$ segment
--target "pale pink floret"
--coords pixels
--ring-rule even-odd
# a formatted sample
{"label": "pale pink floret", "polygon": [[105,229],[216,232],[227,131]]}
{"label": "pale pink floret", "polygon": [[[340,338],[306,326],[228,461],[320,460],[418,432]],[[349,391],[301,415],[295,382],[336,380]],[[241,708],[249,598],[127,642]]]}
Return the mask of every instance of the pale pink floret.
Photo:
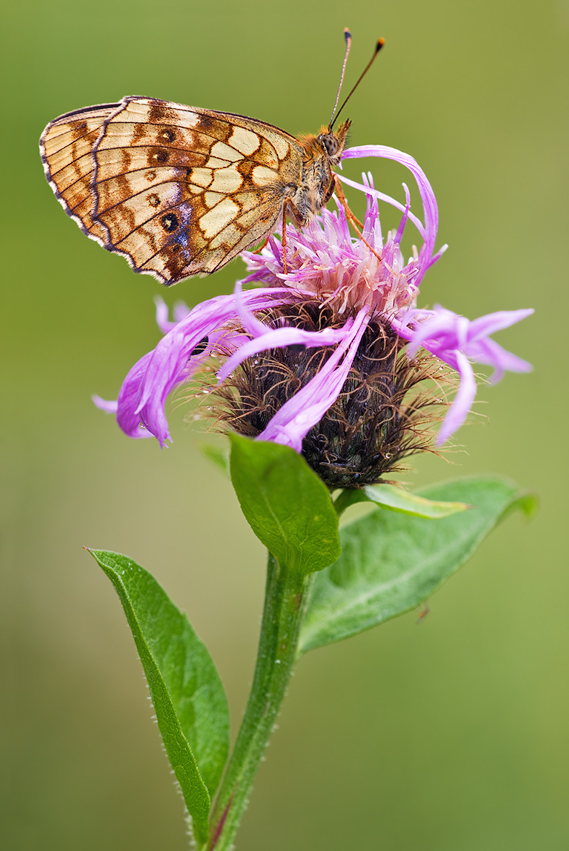
{"label": "pale pink floret", "polygon": [[[389,323],[409,344],[407,351],[412,358],[421,346],[456,370],[461,380],[458,391],[439,432],[437,444],[445,442],[465,420],[475,398],[476,384],[471,361],[494,366],[493,382],[499,380],[505,370],[522,372],[531,369],[529,364],[501,348],[489,335],[531,314],[531,309],[496,313],[470,321],[438,306],[433,311],[416,308],[419,286],[427,270],[440,258],[446,246],[435,252],[439,212],[432,187],[416,161],[408,155],[386,146],[364,146],[345,150],[344,158],[375,157],[393,159],[408,168],[416,180],[423,208],[423,221],[410,211],[410,193],[405,185],[405,205],[376,190],[369,175],[359,184],[342,177],[343,182],[364,192],[368,199],[362,240],[351,236],[343,208],[334,213],[325,210],[302,231],[287,225],[287,271],[285,275],[281,241],[273,236],[261,252],[242,254],[250,273],[242,284],[261,284],[261,288],[243,291],[239,281],[234,294],[210,299],[190,311],[183,305],[177,305],[171,322],[164,302],[157,300],[157,322],[165,336],[154,349],[135,364],[124,381],[116,403],[93,399],[100,408],[116,414],[119,426],[131,437],[156,436],[162,446],[170,438],[164,407],[170,391],[188,380],[211,354],[228,358],[217,375],[220,382],[245,360],[267,349],[296,345],[337,347],[319,372],[277,412],[259,438],[286,444],[301,452],[303,438],[316,425],[339,396],[364,333],[371,319]],[[338,318],[347,317],[344,325],[311,333],[285,325],[277,328],[266,326],[256,313],[308,300],[328,303]],[[383,238],[378,213],[378,199],[393,205],[404,213],[398,229]],[[420,247],[406,263],[401,252],[401,241],[408,220],[415,225],[421,238]]]}

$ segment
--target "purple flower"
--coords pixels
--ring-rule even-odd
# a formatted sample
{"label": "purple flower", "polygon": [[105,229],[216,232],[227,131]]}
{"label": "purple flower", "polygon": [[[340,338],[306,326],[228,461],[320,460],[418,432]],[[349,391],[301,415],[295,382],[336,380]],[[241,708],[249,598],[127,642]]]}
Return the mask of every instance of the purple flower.
{"label": "purple flower", "polygon": [[487,315],[471,321],[437,305],[433,310],[411,309],[407,315],[393,323],[400,336],[410,341],[407,351],[411,358],[421,346],[455,369],[460,376],[459,390],[438,434],[437,444],[441,445],[462,425],[474,401],[476,390],[476,383],[471,361],[493,366],[494,371],[489,383],[495,384],[503,377],[504,371],[528,372],[532,369],[529,363],[507,351],[490,338],[490,334],[507,327],[533,314],[532,308],[513,311],[502,311]]}
{"label": "purple flower", "polygon": [[[224,418],[231,426],[254,437],[286,444],[309,457],[308,445],[325,445],[327,467],[334,470],[331,482],[359,483],[357,474],[344,475],[339,445],[348,439],[361,467],[366,452],[379,458],[370,479],[387,470],[387,443],[398,457],[417,450],[417,425],[433,400],[422,396],[414,402],[402,401],[409,388],[434,374],[425,364],[443,362],[455,372],[461,384],[438,432],[437,443],[442,445],[463,423],[473,403],[476,387],[472,362],[494,366],[493,382],[500,380],[505,370],[523,372],[531,365],[502,349],[489,335],[531,314],[531,309],[490,314],[472,322],[439,306],[429,310],[417,308],[418,289],[427,270],[439,259],[447,246],[435,251],[439,215],[434,193],[422,169],[410,156],[385,146],[365,146],[346,150],[343,158],[382,157],[397,161],[411,171],[417,183],[423,207],[422,220],[410,211],[410,194],[404,183],[404,205],[375,189],[370,175],[360,184],[340,176],[344,183],[362,191],[368,196],[362,238],[352,236],[342,207],[336,213],[325,210],[301,231],[287,225],[287,272],[283,266],[283,247],[275,235],[259,253],[243,253],[249,274],[232,295],[214,297],[191,310],[178,306],[170,323],[164,302],[158,301],[157,319],[164,336],[153,351],[144,356],[128,373],[115,404],[94,399],[104,410],[116,412],[119,426],[131,437],[155,436],[163,446],[169,437],[164,403],[173,389],[194,379],[206,364],[222,362],[217,374],[217,393],[227,407]],[[398,229],[383,236],[378,213],[378,199],[403,211]],[[406,263],[401,251],[402,234],[410,221],[418,229],[420,246]],[[367,423],[365,439],[353,429],[360,418]],[[382,445],[372,441],[372,429],[382,430]],[[322,429],[325,416],[337,425]],[[417,376],[412,375],[412,365],[417,363]],[[244,291],[242,285],[257,285]]]}

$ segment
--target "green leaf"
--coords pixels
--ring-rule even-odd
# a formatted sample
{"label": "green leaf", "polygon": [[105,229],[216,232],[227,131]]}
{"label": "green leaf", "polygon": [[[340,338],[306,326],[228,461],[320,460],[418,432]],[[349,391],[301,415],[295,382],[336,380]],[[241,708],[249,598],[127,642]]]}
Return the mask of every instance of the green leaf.
{"label": "green leaf", "polygon": [[231,434],[231,478],[244,514],[255,534],[281,564],[305,574],[321,570],[334,562],[340,554],[340,543],[338,533],[338,518],[327,489],[323,483],[309,467],[303,457],[289,447],[270,442],[257,441]]}
{"label": "green leaf", "polygon": [[465,510],[472,506],[462,502],[448,502],[431,500],[390,484],[379,484],[358,489],[343,490],[335,501],[335,509],[340,516],[347,507],[360,502],[372,502],[386,509],[414,516],[435,519],[440,519]]}
{"label": "green leaf", "polygon": [[421,492],[424,497],[438,501],[458,501],[470,504],[472,509],[436,521],[388,511],[378,510],[343,527],[341,531],[342,554],[336,563],[317,576],[301,633],[299,654],[356,634],[414,608],[433,593],[445,580],[463,565],[493,528],[515,507],[530,515],[536,506],[535,498],[519,493],[515,484],[497,477],[481,477],[459,480],[427,488]]}
{"label": "green leaf", "polygon": [[165,749],[182,791],[198,843],[203,845],[207,840],[210,799],[218,786],[227,757],[229,744],[229,720],[227,703],[221,681],[206,647],[197,636],[183,613],[175,606],[161,587],[149,573],[126,556],[110,552],[89,550],[113,584],[123,606],[144,669]]}
{"label": "green leaf", "polygon": [[206,458],[207,457],[220,470],[227,475],[229,474],[229,459],[227,451],[216,445],[209,443],[200,443],[199,447]]}

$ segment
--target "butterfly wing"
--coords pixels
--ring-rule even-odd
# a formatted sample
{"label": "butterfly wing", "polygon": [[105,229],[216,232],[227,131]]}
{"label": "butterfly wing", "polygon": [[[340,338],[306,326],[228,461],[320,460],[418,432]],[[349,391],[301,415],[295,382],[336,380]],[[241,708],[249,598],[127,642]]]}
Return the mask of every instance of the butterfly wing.
{"label": "butterfly wing", "polygon": [[105,122],[119,106],[119,104],[107,104],[78,110],[62,116],[48,124],[40,140],[40,152],[46,176],[56,196],[70,217],[74,219],[86,235],[97,240],[104,245],[107,237],[107,232],[93,217],[95,200],[92,189],[92,183],[95,170],[95,163],[93,157],[93,148],[103,129]]}
{"label": "butterfly wing", "polygon": [[[284,201],[301,179],[303,148],[293,137],[272,126],[246,117],[198,109],[153,99],[127,97],[118,105],[87,109],[79,120],[74,113],[63,117],[47,127],[44,144],[52,185],[69,213],[109,250],[125,255],[135,271],[154,275],[162,283],[171,284],[191,275],[211,273],[223,266],[243,250],[259,242],[272,230],[283,209]],[[64,126],[70,138],[78,133],[76,122],[88,123],[83,137],[66,143],[77,148],[66,155],[74,169],[81,168],[81,189],[79,193],[70,176],[60,180],[61,153],[54,140],[62,136]],[[82,198],[88,182],[91,206]],[[81,216],[76,213],[79,196],[82,200]],[[83,152],[91,144],[90,156]]]}

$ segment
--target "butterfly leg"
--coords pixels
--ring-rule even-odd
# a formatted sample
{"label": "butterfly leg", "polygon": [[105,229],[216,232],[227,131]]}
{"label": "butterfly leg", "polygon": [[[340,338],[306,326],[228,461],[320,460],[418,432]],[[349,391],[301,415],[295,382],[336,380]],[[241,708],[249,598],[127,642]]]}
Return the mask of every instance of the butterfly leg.
{"label": "butterfly leg", "polygon": [[283,254],[283,271],[285,275],[288,273],[287,267],[286,246],[286,213],[287,203],[286,201],[283,208],[282,223],[282,237],[281,242]]}
{"label": "butterfly leg", "polygon": [[259,247],[252,252],[252,253],[256,254],[260,254],[261,252],[265,247],[268,243],[270,236],[271,235],[268,235],[259,246]]}
{"label": "butterfly leg", "polygon": [[296,227],[299,228],[305,224],[306,224],[306,219],[300,212],[296,206],[291,200],[287,198],[284,203],[283,207],[282,226],[282,237],[283,259],[283,268],[284,274],[287,274],[287,266],[286,247],[287,243],[286,238],[286,217],[288,212]]}
{"label": "butterfly leg", "polygon": [[366,240],[363,236],[361,229],[363,226],[355,216],[349,207],[341,186],[339,179],[335,174],[334,177],[334,190],[345,212],[349,222],[351,223],[361,240],[381,262],[381,254],[376,251]]}

